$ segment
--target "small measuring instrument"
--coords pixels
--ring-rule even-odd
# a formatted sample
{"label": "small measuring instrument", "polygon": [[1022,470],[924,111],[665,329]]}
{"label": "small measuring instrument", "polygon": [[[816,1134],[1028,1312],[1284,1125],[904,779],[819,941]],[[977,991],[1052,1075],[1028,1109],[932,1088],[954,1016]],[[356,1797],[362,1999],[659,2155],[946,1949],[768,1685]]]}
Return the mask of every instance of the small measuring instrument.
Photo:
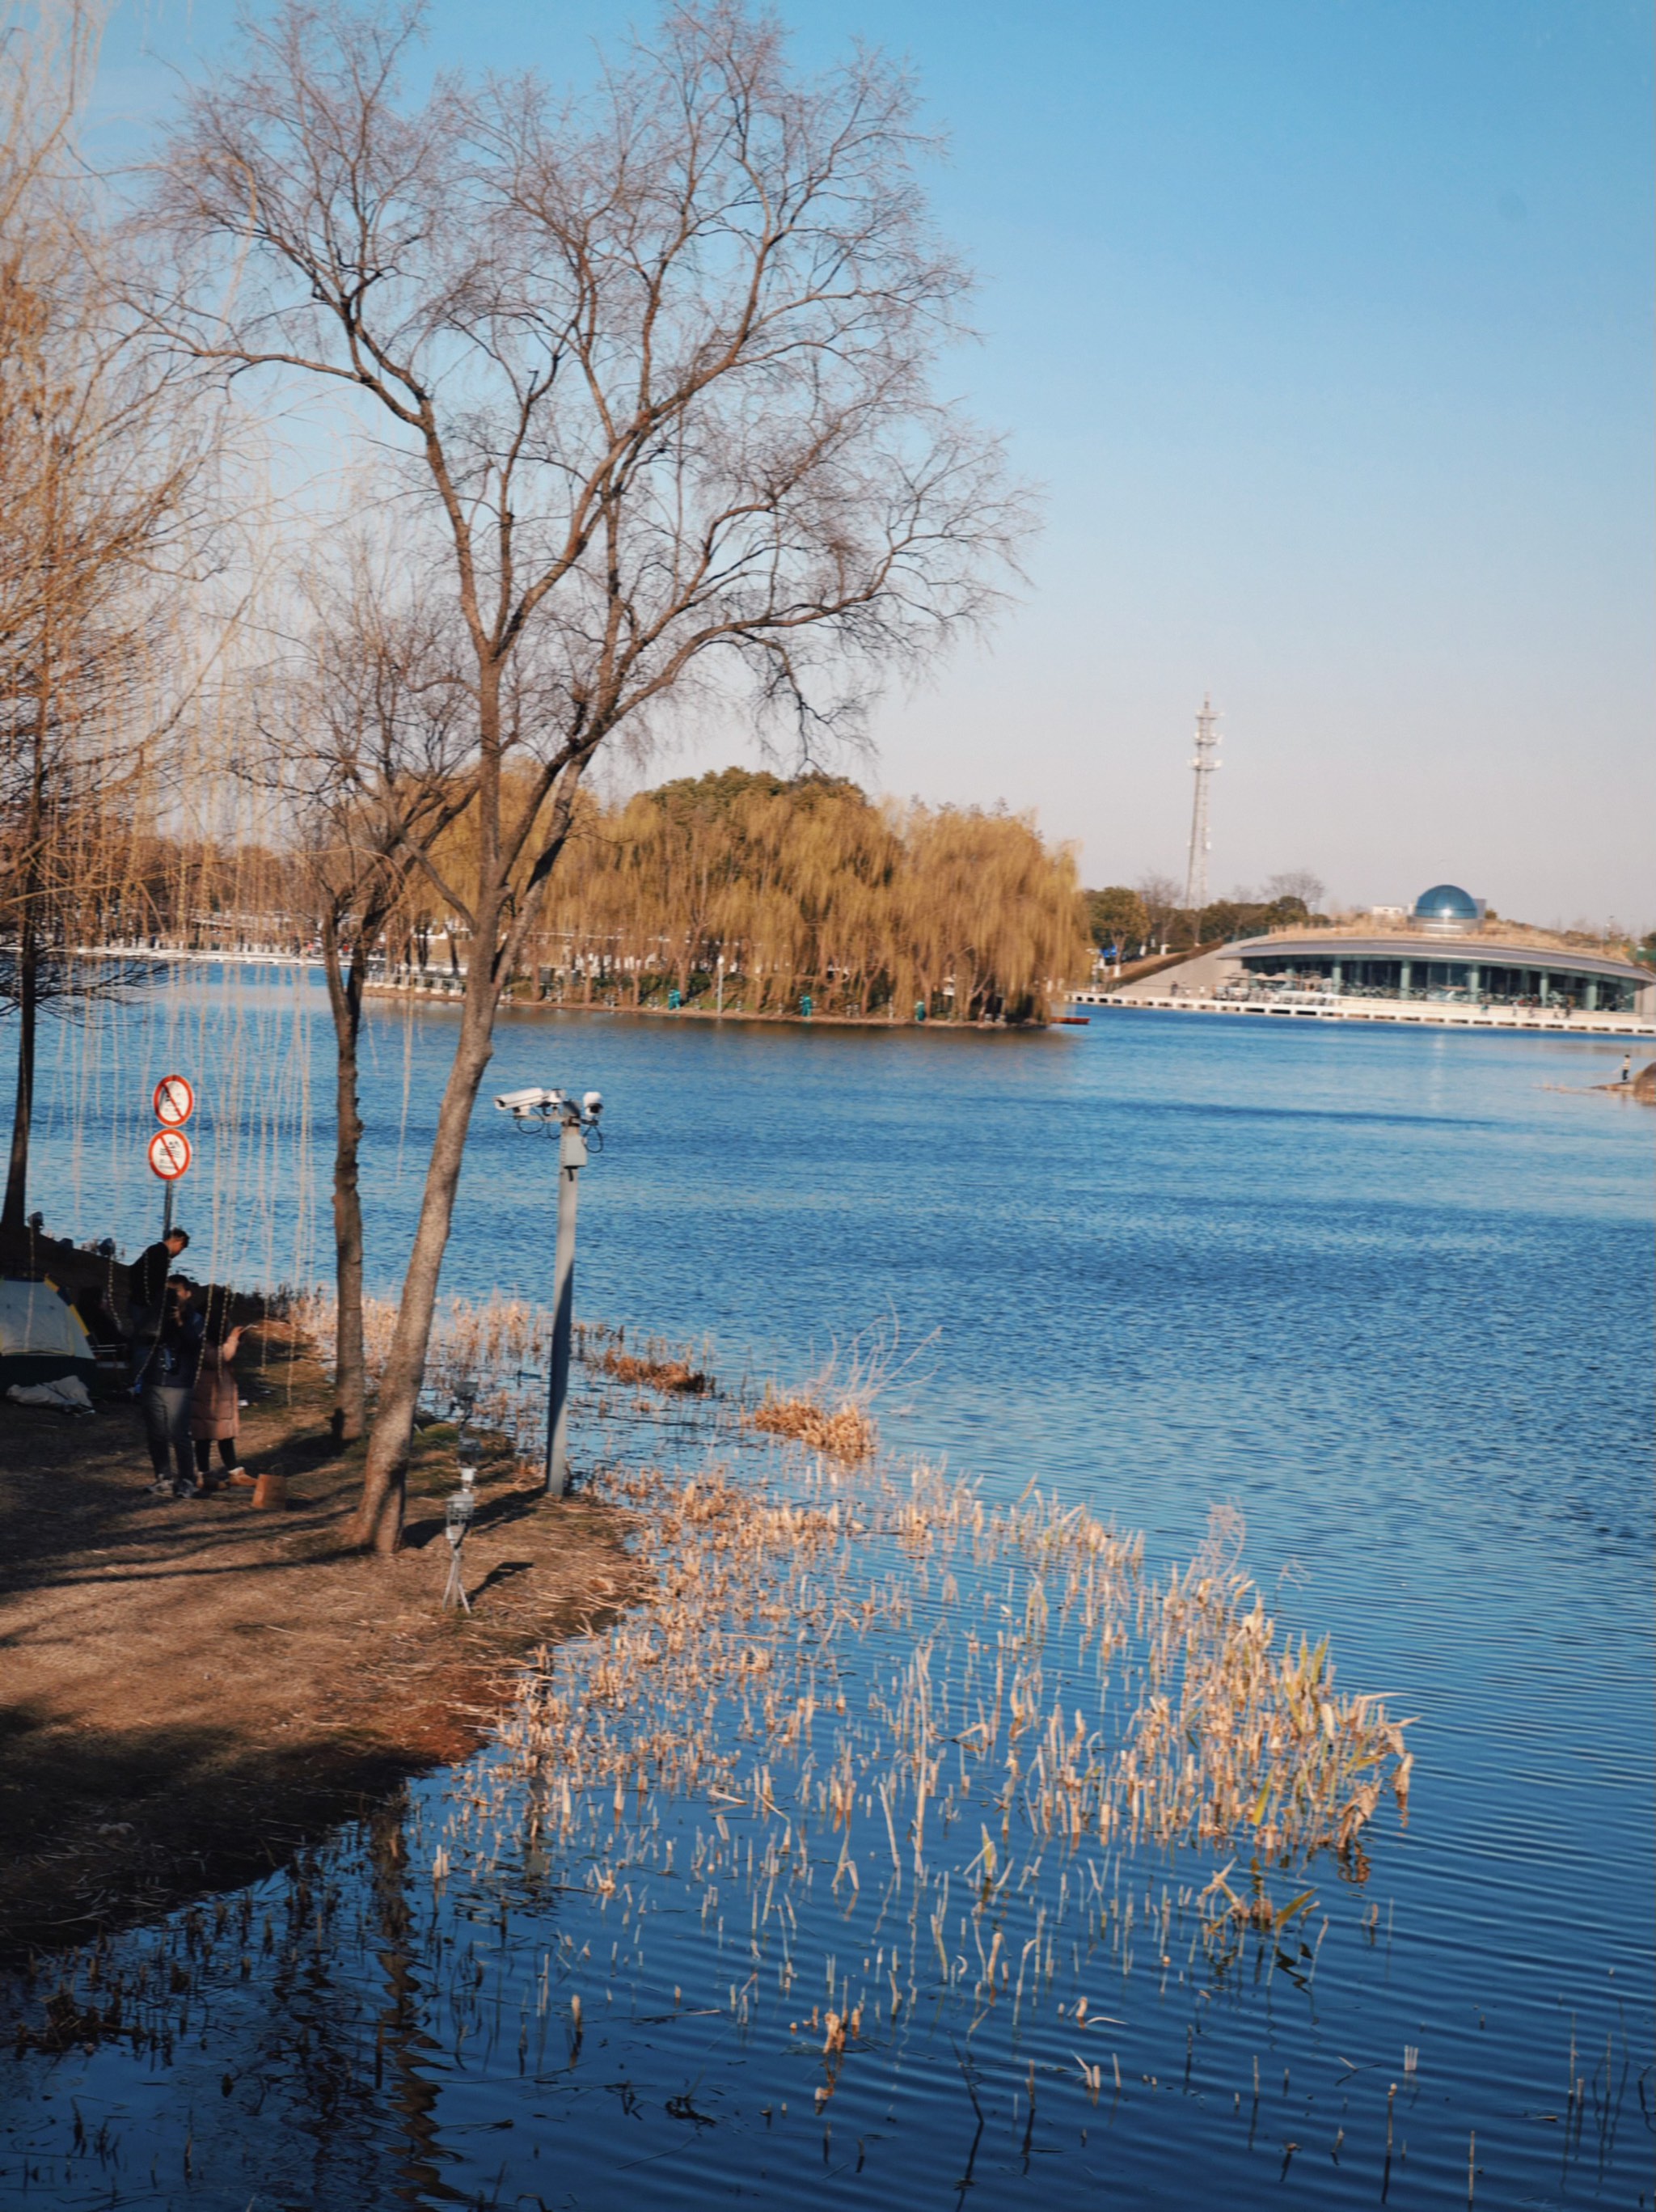
{"label": "small measuring instrument", "polygon": [[446,1501],[445,1533],[450,1549],[450,1565],[440,1608],[463,1610],[469,1614],[471,1610],[464,1582],[464,1545],[476,1511],[475,1484],[476,1470],[475,1467],[460,1467],[458,1472],[461,1488]]}

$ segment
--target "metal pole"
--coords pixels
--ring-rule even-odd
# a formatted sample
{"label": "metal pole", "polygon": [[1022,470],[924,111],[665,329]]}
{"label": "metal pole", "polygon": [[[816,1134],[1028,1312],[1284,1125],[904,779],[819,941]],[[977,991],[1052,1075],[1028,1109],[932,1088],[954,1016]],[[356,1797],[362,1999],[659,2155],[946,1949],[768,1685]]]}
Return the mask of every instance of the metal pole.
{"label": "metal pole", "polygon": [[545,1495],[561,1498],[568,1486],[567,1399],[573,1328],[573,1283],[576,1241],[579,1170],[587,1161],[586,1147],[579,1127],[567,1121],[561,1129],[554,1295],[554,1323],[550,1358],[545,1484]]}
{"label": "metal pole", "polygon": [[162,1236],[163,1243],[172,1231],[174,1197],[174,1182],[170,1179],[164,1182],[164,1215]]}

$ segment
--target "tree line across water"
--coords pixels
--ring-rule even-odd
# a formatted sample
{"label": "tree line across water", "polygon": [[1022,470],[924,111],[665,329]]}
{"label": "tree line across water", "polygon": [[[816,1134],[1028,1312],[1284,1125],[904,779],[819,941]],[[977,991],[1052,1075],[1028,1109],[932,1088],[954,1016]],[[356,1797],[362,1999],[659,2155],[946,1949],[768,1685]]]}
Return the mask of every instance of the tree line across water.
{"label": "tree line across water", "polygon": [[1308,871],[1300,870],[1274,878],[1260,895],[1246,891],[1195,908],[1184,903],[1179,888],[1170,878],[1147,874],[1135,888],[1118,885],[1083,892],[1090,941],[1107,957],[1121,961],[1163,951],[1184,951],[1251,934],[1326,920],[1315,911],[1324,897],[1324,884]]}
{"label": "tree line across water", "polygon": [[[1072,852],[1044,842],[1031,818],[999,811],[873,799],[852,781],[816,773],[792,778],[732,768],[606,802],[584,792],[537,926],[511,980],[519,995],[640,1007],[715,1002],[727,1013],[798,1015],[806,999],[813,1012],[863,1018],[1025,1022],[1046,1020],[1057,994],[1088,973],[1087,896],[1077,890]],[[151,944],[228,956],[254,945],[303,952],[331,915],[325,851],[299,856],[258,842],[175,838],[102,811],[94,836],[88,809],[78,826],[78,867],[53,908],[54,941],[42,950],[41,980],[87,970],[83,948],[131,948],[121,972],[131,988]],[[467,932],[422,872],[409,871],[364,959],[384,972],[463,975],[472,951]],[[464,901],[476,890],[470,823],[462,816],[434,844],[434,860]],[[358,915],[348,904],[337,915],[341,963],[354,959]]]}

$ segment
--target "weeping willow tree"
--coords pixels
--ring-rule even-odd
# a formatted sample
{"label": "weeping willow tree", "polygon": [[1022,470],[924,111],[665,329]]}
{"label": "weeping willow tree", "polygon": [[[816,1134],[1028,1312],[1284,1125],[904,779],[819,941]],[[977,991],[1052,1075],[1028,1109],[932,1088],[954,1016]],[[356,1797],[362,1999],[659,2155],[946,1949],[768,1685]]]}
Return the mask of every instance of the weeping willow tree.
{"label": "weeping willow tree", "polygon": [[39,1012],[124,988],[144,973],[143,963],[86,958],[132,869],[132,823],[150,797],[160,753],[178,724],[176,690],[165,670],[161,580],[195,538],[209,415],[185,404],[179,372],[140,346],[117,304],[97,208],[74,154],[73,132],[93,47],[88,16],[74,8],[0,21],[8,70],[0,100],[0,993],[19,1021],[15,1101],[1,1233],[14,1237],[24,1227]]}
{"label": "weeping willow tree", "polygon": [[[584,799],[529,953],[537,988],[591,1001],[598,992],[638,1006],[676,991],[687,1004],[713,993],[727,1012],[794,1013],[808,996],[815,1011],[853,1018],[1044,1020],[1052,992],[1086,970],[1088,951],[1071,852],[1045,844],[1028,817],[951,806],[877,805],[852,782],[816,774],[790,780],[733,769],[664,785],[610,808]],[[457,883],[470,882],[473,827],[468,817],[446,834],[442,864]]]}

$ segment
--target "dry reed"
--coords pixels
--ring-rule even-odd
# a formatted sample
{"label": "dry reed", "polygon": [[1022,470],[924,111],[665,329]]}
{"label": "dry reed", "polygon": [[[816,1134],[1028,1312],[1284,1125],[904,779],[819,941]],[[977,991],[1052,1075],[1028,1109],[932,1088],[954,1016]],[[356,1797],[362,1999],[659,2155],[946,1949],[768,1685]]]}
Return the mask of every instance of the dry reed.
{"label": "dry reed", "polygon": [[693,1367],[688,1359],[681,1357],[629,1354],[612,1346],[605,1346],[594,1353],[591,1364],[598,1370],[621,1382],[641,1384],[670,1395],[703,1395],[713,1389],[713,1378],[706,1370]]}
{"label": "dry reed", "polygon": [[847,1401],[829,1410],[810,1396],[768,1397],[745,1418],[750,1429],[804,1444],[808,1449],[854,1465],[870,1459],[878,1446],[878,1434],[874,1420],[864,1407]]}
{"label": "dry reed", "polygon": [[[1091,1959],[1104,1945],[1125,1978],[1143,1960],[1164,1978],[1184,1938],[1190,1966],[1222,1978],[1246,1942],[1315,1967],[1301,1931],[1313,1894],[1303,1879],[1273,1896],[1266,1875],[1331,1855],[1344,1880],[1366,1878],[1362,1840],[1388,1789],[1405,1814],[1410,1765],[1404,1729],[1376,1697],[1338,1692],[1325,1646],[1284,1636],[1240,1565],[1241,1520],[1222,1508],[1189,1564],[1151,1572],[1141,1538],[1034,1492],[998,1506],[945,1470],[826,1450],[779,1409],[846,1406],[864,1423],[877,1358],[853,1361],[862,1399],[813,1390],[804,1400],[604,1395],[623,1356],[616,1332],[584,1331],[577,1425],[594,1456],[586,1491],[628,1515],[646,1600],[600,1631],[543,1655],[512,1686],[496,1741],[453,1778],[447,1821],[428,1852],[433,1882],[487,1882],[502,1863],[557,1864],[599,1913],[616,1906],[640,1975],[651,1925],[667,1940],[688,1890],[712,1954],[677,1973],[717,1972],[731,1911],[740,1914],[748,1980],[730,1984],[730,2014],[747,2025],[767,1960],[786,2002],[810,1934],[822,1931],[828,2005],[811,2014],[825,2102],[859,2038],[880,2034],[931,1992],[979,2008],[1052,2002],[1062,1942]],[[434,1334],[433,1401],[466,1380],[471,1419],[505,1429],[544,1417],[538,1370],[549,1317],[521,1302],[495,1298],[476,1307],[450,1300]],[[1233,1886],[1234,1862],[1156,1893],[1143,1877],[1148,1857],[1246,1852],[1251,1877]],[[861,1981],[835,1962],[860,1924]],[[370,1357],[389,1332],[389,1312],[370,1310]]]}

